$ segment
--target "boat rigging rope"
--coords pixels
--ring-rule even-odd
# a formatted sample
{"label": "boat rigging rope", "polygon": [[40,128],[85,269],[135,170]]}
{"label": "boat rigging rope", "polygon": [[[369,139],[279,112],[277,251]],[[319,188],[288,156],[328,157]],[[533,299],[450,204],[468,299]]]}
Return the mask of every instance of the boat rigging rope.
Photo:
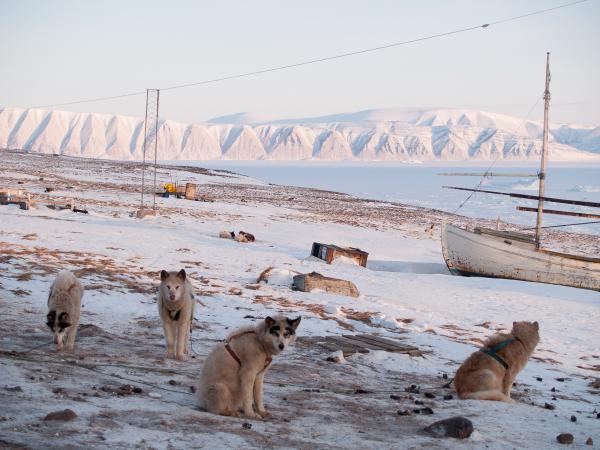
{"label": "boat rigging rope", "polygon": [[[587,222],[575,223],[560,225],[545,226],[541,227],[544,229],[549,228],[555,228],[573,226],[583,225],[590,224],[599,224],[600,222],[600,221],[591,221]],[[529,230],[536,229],[536,227],[532,227],[528,228],[524,228],[524,230]]]}
{"label": "boat rigging rope", "polygon": [[[529,110],[527,114],[520,123],[514,130],[511,134],[513,136],[517,135],[516,134],[525,123],[528,119],[543,97],[543,92],[537,99],[533,105]],[[488,176],[491,172],[492,169],[502,154],[502,152],[498,152],[496,157],[489,166],[481,177],[478,183],[474,189],[478,191],[483,182]],[[476,191],[472,191],[460,204],[451,214],[455,214],[472,198]]]}

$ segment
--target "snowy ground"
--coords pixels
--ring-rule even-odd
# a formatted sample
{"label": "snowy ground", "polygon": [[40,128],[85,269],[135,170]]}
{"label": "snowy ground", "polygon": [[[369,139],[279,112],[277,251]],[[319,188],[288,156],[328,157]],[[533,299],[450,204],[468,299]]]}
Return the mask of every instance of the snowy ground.
{"label": "snowy ground", "polygon": [[[140,165],[3,152],[0,170],[0,186],[22,187],[35,194],[39,207],[29,211],[0,205],[0,310],[4,319],[0,335],[0,447],[189,448],[556,448],[556,435],[565,431],[575,436],[574,448],[584,448],[587,437],[600,444],[600,340],[597,326],[600,316],[600,292],[512,281],[449,276],[441,255],[438,233],[441,217],[471,226],[472,221],[436,211],[363,200],[329,192],[269,185],[229,173],[162,167],[158,181],[197,180],[208,202],[156,198],[160,215],[139,220],[129,216],[139,205]],[[265,401],[274,417],[263,422],[224,418],[196,410],[192,389],[208,349],[235,327],[277,312],[303,316],[297,345],[276,358],[266,380]],[[542,340],[512,392],[519,405],[457,400],[453,389],[442,388],[461,362],[487,335],[508,328],[514,320],[539,320]],[[174,270],[184,267],[193,280],[199,302],[192,339],[195,356],[186,362],[165,361],[162,332],[154,297],[160,269]],[[86,286],[78,345],[75,353],[55,354],[45,322],[47,292],[54,275],[62,268],[72,269]],[[367,332],[401,340],[426,352],[422,358],[377,351],[351,356],[343,364],[324,361],[329,352],[315,343],[321,336]],[[300,293],[278,285],[254,285],[258,274],[269,266],[302,272],[314,271],[354,281],[362,295],[356,299],[321,293]],[[328,265],[307,257],[313,240],[360,247],[370,253],[367,269],[347,264]],[[432,421],[461,414],[473,421],[476,432],[466,441],[432,438],[421,430]],[[554,232],[547,239],[598,255],[600,238]],[[247,245],[217,238],[219,230],[251,231],[258,241]],[[90,211],[90,215],[48,209],[44,204],[71,199]],[[43,422],[48,412],[71,408],[79,417],[72,422]],[[124,383],[141,388],[141,393],[120,388]],[[419,394],[405,391],[412,383],[420,387]],[[429,406],[434,415],[413,412]]]}

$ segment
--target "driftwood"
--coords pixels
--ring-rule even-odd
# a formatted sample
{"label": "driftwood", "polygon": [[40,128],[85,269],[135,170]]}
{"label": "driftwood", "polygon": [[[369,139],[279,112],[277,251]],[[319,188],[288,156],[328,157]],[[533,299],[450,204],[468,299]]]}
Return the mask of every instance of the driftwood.
{"label": "driftwood", "polygon": [[360,294],[355,284],[350,281],[328,277],[327,277],[315,272],[294,276],[293,281],[293,289],[305,292],[309,292],[316,289],[320,289],[326,292],[354,297],[358,297]]}

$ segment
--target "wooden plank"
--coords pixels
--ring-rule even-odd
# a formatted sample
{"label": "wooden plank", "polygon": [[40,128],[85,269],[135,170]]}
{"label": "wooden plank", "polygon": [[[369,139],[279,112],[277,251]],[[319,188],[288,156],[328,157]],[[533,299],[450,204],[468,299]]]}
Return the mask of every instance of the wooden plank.
{"label": "wooden plank", "polygon": [[377,343],[364,341],[365,340],[355,339],[355,336],[351,335],[346,335],[339,337],[347,342],[358,347],[366,348],[372,350],[379,350],[388,351],[390,347],[379,345]]}
{"label": "wooden plank", "polygon": [[335,342],[340,344],[342,346],[359,349],[365,349],[369,350],[369,348],[364,345],[360,342],[353,341],[352,339],[349,339],[342,336],[334,336],[336,337],[331,337],[331,340]]}
{"label": "wooden plank", "polygon": [[[542,212],[546,214],[550,214],[570,216],[581,217],[585,218],[600,219],[600,215],[585,213],[575,212],[556,210],[547,209],[543,209]],[[518,206],[515,208],[520,211],[532,212],[536,212],[539,210],[536,208]]]}
{"label": "wooden plank", "polygon": [[408,345],[403,344],[397,341],[385,338],[380,336],[362,334],[360,335],[356,335],[356,337],[362,339],[375,342],[379,345],[387,345],[393,348],[403,348],[403,349],[407,348],[416,349],[416,347]]}

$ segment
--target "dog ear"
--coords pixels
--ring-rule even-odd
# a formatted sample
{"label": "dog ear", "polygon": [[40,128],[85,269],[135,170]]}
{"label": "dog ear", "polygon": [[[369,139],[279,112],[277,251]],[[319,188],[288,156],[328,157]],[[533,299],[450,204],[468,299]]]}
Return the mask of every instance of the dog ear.
{"label": "dog ear", "polygon": [[300,316],[295,319],[287,319],[288,324],[295,330],[296,330],[301,320],[301,318]]}
{"label": "dog ear", "polygon": [[535,327],[536,331],[539,331],[539,324],[536,320],[533,324]]}
{"label": "dog ear", "polygon": [[185,281],[186,277],[186,273],[184,269],[182,269],[178,272],[177,277],[178,277],[182,280]]}
{"label": "dog ear", "polygon": [[276,321],[272,318],[269,316],[268,315],[265,319],[266,326],[269,328],[276,324]]}
{"label": "dog ear", "polygon": [[167,278],[168,278],[169,275],[167,271],[163,270],[162,269],[160,273],[161,281],[163,281]]}

